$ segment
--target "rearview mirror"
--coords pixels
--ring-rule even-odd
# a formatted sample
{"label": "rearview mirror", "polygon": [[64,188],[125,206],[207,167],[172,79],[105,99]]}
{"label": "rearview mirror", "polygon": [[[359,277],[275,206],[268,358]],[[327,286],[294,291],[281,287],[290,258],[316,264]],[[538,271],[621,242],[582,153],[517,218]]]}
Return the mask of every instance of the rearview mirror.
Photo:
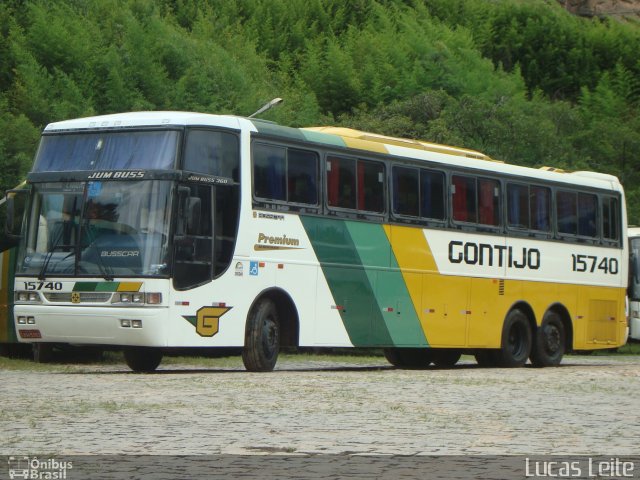
{"label": "rearview mirror", "polygon": [[9,190],[6,195],[6,202],[7,210],[5,224],[5,233],[10,238],[19,239],[22,232],[22,227],[28,196],[28,190]]}

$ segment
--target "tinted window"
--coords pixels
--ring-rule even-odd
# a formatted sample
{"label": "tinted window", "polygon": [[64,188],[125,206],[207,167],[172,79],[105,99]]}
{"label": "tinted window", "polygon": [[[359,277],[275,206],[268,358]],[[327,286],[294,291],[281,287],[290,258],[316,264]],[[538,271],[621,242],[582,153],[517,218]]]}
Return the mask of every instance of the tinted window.
{"label": "tinted window", "polygon": [[318,169],[318,155],[314,152],[262,144],[255,144],[253,157],[254,187],[254,193],[256,197],[273,200],[287,201],[293,203],[318,205],[318,191],[317,187]]}
{"label": "tinted window", "polygon": [[582,193],[578,193],[578,236],[596,237],[598,235],[597,228],[597,204],[598,204],[596,195]]}
{"label": "tinted window", "polygon": [[137,169],[165,169],[174,168],[178,142],[181,133],[174,131],[149,131],[139,132],[124,131],[122,132],[110,132],[44,135],[41,141],[34,165],[34,172],[53,171]]}
{"label": "tinted window", "polygon": [[360,210],[380,213],[384,211],[384,164],[377,162],[358,160],[358,183],[357,187],[358,195],[357,208]]}
{"label": "tinted window", "polygon": [[220,132],[205,130],[191,130],[188,134],[184,158],[184,170],[200,173],[231,178],[239,182],[239,150],[238,141],[236,135],[225,132]]}
{"label": "tinted window", "polygon": [[531,229],[539,231],[551,231],[551,190],[545,187],[531,186],[530,189],[530,225]]}
{"label": "tinted window", "polygon": [[384,211],[384,164],[377,162],[330,156],[327,160],[327,194],[329,206],[353,209],[379,213]]}
{"label": "tinted window", "polygon": [[417,217],[442,220],[444,216],[444,173],[423,169],[404,167],[393,167],[393,210],[395,214]]}
{"label": "tinted window", "polygon": [[478,179],[478,223],[485,225],[496,226],[500,225],[499,204],[499,181],[488,179]]}
{"label": "tinted window", "polygon": [[418,217],[420,214],[420,204],[419,195],[420,191],[419,178],[419,170],[414,168],[397,167],[393,167],[393,212],[397,214],[402,215]]}
{"label": "tinted window", "polygon": [[298,203],[314,205],[318,205],[317,179],[318,175],[318,157],[316,153],[307,151],[293,149],[289,149],[287,159],[287,171],[288,201]]}
{"label": "tinted window", "polygon": [[286,201],[286,148],[261,144],[255,144],[253,153],[254,191],[255,196],[266,199]]}
{"label": "tinted window", "polygon": [[550,210],[551,194],[549,189],[545,187],[509,183],[507,186],[507,216],[508,226],[512,228],[536,230],[537,231],[550,231]]}
{"label": "tinted window", "polygon": [[457,175],[452,175],[452,195],[453,217],[454,221],[467,222],[471,222],[475,223],[477,221],[476,208],[476,182],[474,177],[470,177]]}
{"label": "tinted window", "polygon": [[568,192],[558,191],[556,195],[556,203],[557,225],[559,233],[577,235],[577,196],[575,192]]}
{"label": "tinted window", "polygon": [[608,240],[619,240],[619,212],[618,199],[613,197],[604,197],[602,202],[603,220],[603,237]]}
{"label": "tinted window", "polygon": [[445,215],[444,190],[444,174],[440,172],[435,172],[422,169],[420,175],[420,190],[421,202],[420,217],[443,220]]}

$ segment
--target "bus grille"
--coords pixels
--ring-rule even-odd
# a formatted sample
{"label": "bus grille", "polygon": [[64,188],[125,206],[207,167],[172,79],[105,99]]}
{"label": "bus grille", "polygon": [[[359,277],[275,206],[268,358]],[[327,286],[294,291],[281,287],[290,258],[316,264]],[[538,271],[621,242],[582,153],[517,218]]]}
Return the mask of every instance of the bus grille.
{"label": "bus grille", "polygon": [[73,302],[71,292],[62,293],[58,292],[48,292],[43,294],[48,302],[83,303],[106,303],[110,301],[112,293],[108,292],[73,292],[77,295],[79,294],[80,301]]}

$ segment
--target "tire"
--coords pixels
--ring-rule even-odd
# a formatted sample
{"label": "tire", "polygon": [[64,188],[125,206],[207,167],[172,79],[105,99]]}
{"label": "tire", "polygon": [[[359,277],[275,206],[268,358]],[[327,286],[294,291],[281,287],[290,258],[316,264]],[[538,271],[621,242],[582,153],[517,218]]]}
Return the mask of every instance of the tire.
{"label": "tire", "polygon": [[49,363],[53,361],[53,344],[49,343],[32,343],[33,354],[33,358],[34,362],[39,363]]}
{"label": "tire", "polygon": [[498,366],[498,362],[496,358],[496,350],[490,349],[484,349],[476,352],[474,356],[475,356],[476,361],[480,367],[489,367],[489,368]]}
{"label": "tire", "polygon": [[140,373],[150,373],[155,371],[161,362],[163,356],[162,351],[156,348],[148,347],[126,347],[124,350],[124,355],[126,363],[132,371]]}
{"label": "tire", "polygon": [[522,367],[530,356],[532,345],[532,335],[531,330],[527,316],[520,309],[513,309],[508,314],[504,323],[502,335],[501,348],[497,350],[495,355],[498,366],[508,368]]}
{"label": "tire", "polygon": [[566,335],[564,325],[559,315],[555,312],[549,310],[544,317],[541,326],[537,329],[534,337],[532,350],[530,358],[533,365],[539,367],[556,366],[560,364],[565,351],[566,339]]}
{"label": "tire", "polygon": [[443,368],[449,368],[454,366],[460,359],[462,355],[462,351],[455,349],[437,349],[433,351],[433,363],[436,367]]}
{"label": "tire", "polygon": [[419,348],[385,348],[384,353],[386,358],[394,367],[406,369],[423,369],[428,367],[432,363],[433,357],[433,352],[431,349]]}
{"label": "tire", "polygon": [[258,302],[251,311],[247,320],[247,324],[245,332],[245,344],[242,353],[242,358],[246,370],[253,372],[267,372],[273,370],[277,361],[280,348],[280,327],[278,313],[274,303],[268,299],[263,299]]}

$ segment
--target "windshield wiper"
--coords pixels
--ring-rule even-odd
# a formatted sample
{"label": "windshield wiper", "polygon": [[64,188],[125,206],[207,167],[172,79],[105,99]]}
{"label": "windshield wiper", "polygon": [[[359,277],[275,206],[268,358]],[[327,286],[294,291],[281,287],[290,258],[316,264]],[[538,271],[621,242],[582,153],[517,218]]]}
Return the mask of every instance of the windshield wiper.
{"label": "windshield wiper", "polygon": [[[52,245],[51,249],[47,253],[44,260],[43,265],[39,273],[38,279],[44,282],[47,269],[54,252],[59,249],[66,248],[71,248],[71,245],[61,244],[60,243],[64,236],[64,232],[65,228],[70,222],[63,222]],[[72,252],[61,260],[64,260],[74,254]]]}

